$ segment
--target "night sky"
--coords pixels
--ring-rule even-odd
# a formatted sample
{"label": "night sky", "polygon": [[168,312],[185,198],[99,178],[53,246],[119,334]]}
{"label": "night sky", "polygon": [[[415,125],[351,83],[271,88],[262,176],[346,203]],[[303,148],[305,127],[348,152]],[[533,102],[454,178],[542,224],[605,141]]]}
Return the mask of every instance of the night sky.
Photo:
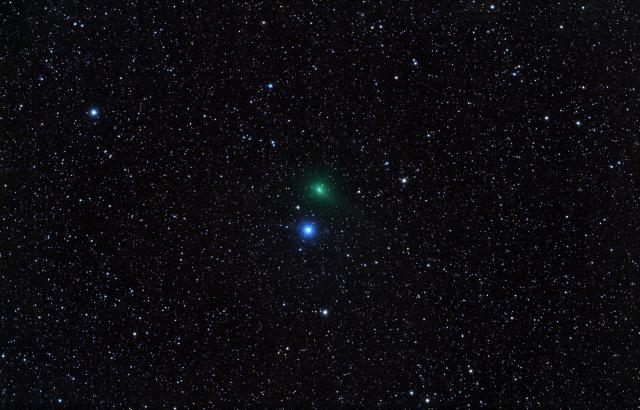
{"label": "night sky", "polygon": [[99,2],[3,1],[0,14],[0,409],[341,409],[512,408],[633,409],[640,405],[640,120],[640,7],[636,1],[487,2],[481,1],[253,1]]}

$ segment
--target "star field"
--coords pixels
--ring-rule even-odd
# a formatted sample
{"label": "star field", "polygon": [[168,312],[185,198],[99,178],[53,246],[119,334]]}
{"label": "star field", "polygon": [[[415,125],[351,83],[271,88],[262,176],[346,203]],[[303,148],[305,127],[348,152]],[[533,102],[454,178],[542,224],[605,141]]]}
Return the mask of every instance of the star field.
{"label": "star field", "polygon": [[639,121],[640,11],[633,1],[499,2],[464,1],[184,2],[5,2],[0,8],[0,120],[3,142],[0,152],[0,408],[144,409],[385,409],[514,408],[631,409],[640,406],[640,271]]}

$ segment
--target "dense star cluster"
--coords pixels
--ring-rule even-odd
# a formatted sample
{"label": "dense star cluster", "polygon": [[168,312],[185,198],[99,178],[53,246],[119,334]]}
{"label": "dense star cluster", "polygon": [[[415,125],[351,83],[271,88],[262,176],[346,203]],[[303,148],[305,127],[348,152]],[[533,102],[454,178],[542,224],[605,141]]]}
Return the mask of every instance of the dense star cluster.
{"label": "dense star cluster", "polygon": [[520,1],[177,1],[171,3],[7,1],[0,7],[0,117],[2,144],[0,151],[0,408],[193,409],[636,408],[640,403],[640,130],[640,15],[636,1],[567,1],[543,3]]}

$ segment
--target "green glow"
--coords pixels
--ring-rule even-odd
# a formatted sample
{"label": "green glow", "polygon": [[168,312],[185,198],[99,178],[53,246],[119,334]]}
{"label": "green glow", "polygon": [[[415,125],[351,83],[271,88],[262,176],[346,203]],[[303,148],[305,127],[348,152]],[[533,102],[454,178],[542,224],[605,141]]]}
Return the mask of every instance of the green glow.
{"label": "green glow", "polygon": [[333,191],[329,185],[325,182],[316,180],[311,182],[307,187],[307,194],[309,198],[324,202],[332,202],[333,198]]}
{"label": "green glow", "polygon": [[325,184],[319,183],[315,184],[312,187],[313,192],[318,196],[325,196],[327,193],[327,191],[324,185]]}

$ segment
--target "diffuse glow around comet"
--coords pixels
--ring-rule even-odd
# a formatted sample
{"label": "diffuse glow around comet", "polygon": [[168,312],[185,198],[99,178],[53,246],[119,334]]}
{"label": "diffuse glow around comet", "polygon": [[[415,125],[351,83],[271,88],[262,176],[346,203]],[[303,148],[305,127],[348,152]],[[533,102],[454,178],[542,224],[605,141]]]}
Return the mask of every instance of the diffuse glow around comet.
{"label": "diffuse glow around comet", "polygon": [[309,196],[314,199],[321,200],[326,200],[331,198],[330,193],[329,185],[324,182],[313,182],[309,187],[308,192]]}
{"label": "diffuse glow around comet", "polygon": [[327,188],[326,188],[324,183],[316,183],[311,186],[311,188],[312,194],[316,196],[317,197],[326,197],[327,195]]}
{"label": "diffuse glow around comet", "polygon": [[330,204],[334,202],[336,198],[335,197],[336,192],[332,184],[323,178],[317,178],[308,182],[305,186],[305,196],[311,200],[316,204],[324,203],[325,204]]}

